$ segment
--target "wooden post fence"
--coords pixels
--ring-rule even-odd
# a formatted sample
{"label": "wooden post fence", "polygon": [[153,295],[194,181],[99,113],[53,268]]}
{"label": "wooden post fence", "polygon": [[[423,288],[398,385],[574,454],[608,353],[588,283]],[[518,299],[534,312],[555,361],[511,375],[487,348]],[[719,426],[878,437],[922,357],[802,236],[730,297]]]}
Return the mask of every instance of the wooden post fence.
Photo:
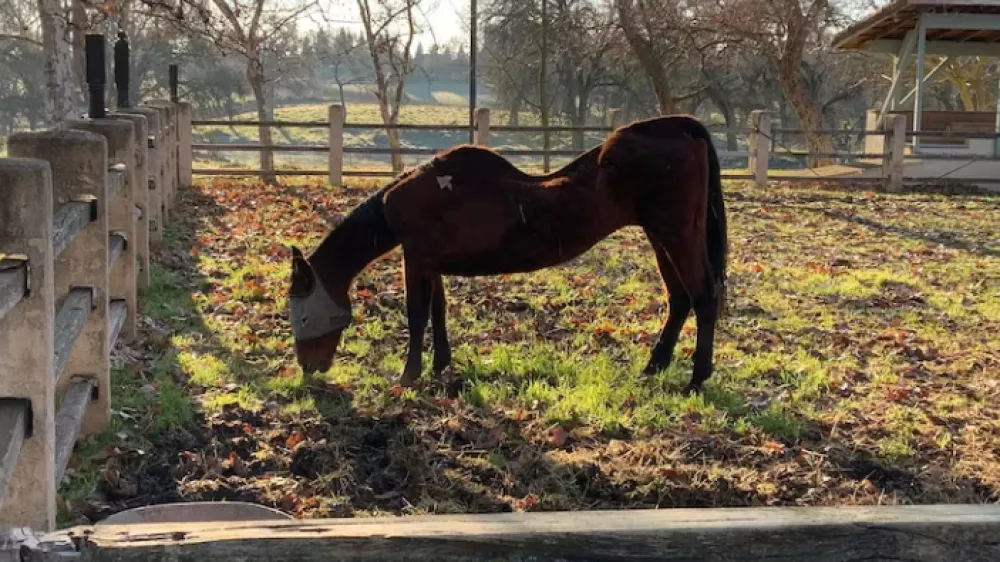
{"label": "wooden post fence", "polygon": [[[185,112],[167,101],[152,108],[130,110],[101,117],[68,121],[56,130],[13,134],[9,141],[9,158],[0,158],[0,530],[18,526],[50,531],[55,525],[56,493],[78,438],[103,431],[110,423],[110,350],[121,335],[126,342],[136,339],[137,290],[148,283],[150,234],[164,223],[152,221],[151,198],[159,185],[183,185],[178,148],[178,127],[159,127]],[[164,155],[156,160],[146,146],[164,146]],[[95,95],[103,95],[103,89],[94,87]]]}
{"label": "wooden post fence", "polygon": [[763,110],[753,110],[750,115],[750,126],[749,147],[748,168],[758,188],[767,186],[768,167],[772,143],[772,131],[770,114]]}
{"label": "wooden post fence", "polygon": [[340,186],[343,182],[343,165],[344,161],[343,154],[344,123],[345,125],[346,115],[344,106],[340,104],[331,104],[328,109],[329,129],[328,179],[331,186]]}
{"label": "wooden post fence", "polygon": [[475,144],[481,146],[489,146],[490,132],[490,110],[487,108],[478,108],[475,113]]}

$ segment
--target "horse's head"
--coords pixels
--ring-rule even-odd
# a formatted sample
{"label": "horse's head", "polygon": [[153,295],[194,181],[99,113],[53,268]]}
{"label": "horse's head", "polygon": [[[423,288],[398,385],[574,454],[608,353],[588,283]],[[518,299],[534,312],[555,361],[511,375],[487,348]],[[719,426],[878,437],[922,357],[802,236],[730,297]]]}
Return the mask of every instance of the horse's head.
{"label": "horse's head", "polygon": [[288,294],[290,318],[295,342],[295,348],[298,362],[306,373],[327,371],[330,367],[343,332],[351,321],[350,301],[345,290],[343,295],[331,295],[328,287],[322,281],[312,266],[298,249],[292,247],[292,260],[291,283]]}

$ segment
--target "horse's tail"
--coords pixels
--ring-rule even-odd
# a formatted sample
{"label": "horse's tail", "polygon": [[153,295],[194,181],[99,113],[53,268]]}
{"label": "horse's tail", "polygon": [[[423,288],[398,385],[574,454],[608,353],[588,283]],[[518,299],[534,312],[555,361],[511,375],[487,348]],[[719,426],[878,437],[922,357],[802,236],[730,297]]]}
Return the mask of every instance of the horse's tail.
{"label": "horse's tail", "polygon": [[706,236],[709,272],[714,285],[713,289],[718,299],[720,315],[724,312],[726,301],[726,271],[728,247],[727,221],[723,194],[720,162],[710,133],[701,123],[691,120],[692,126],[689,130],[690,134],[705,141],[707,145],[709,174],[708,183],[708,204],[706,226]]}

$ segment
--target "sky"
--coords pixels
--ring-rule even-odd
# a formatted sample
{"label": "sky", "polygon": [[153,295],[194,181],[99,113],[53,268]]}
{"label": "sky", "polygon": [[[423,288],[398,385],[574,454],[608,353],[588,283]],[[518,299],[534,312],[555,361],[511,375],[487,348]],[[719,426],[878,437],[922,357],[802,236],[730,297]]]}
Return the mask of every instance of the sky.
{"label": "sky", "polygon": [[[416,38],[414,44],[423,44],[425,48],[435,43],[444,44],[457,37],[463,44],[468,44],[468,26],[469,0],[423,0],[419,3],[421,15],[417,23],[422,27],[421,32]],[[325,11],[332,27],[345,27],[355,32],[361,32],[359,12],[355,0],[332,0]]]}

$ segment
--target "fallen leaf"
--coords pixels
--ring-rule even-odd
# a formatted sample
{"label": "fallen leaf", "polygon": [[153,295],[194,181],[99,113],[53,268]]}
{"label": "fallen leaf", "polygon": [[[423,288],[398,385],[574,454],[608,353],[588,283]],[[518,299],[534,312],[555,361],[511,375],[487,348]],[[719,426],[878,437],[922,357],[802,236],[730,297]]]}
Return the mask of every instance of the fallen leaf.
{"label": "fallen leaf", "polygon": [[549,431],[550,442],[557,447],[563,447],[566,443],[569,437],[568,432],[560,426],[556,426]]}
{"label": "fallen leaf", "polygon": [[300,431],[294,430],[285,441],[285,445],[290,449],[294,448],[305,439],[304,435]]}
{"label": "fallen leaf", "polygon": [[779,442],[773,441],[769,441],[764,443],[761,447],[764,451],[770,454],[777,455],[784,453],[785,449],[785,445]]}

